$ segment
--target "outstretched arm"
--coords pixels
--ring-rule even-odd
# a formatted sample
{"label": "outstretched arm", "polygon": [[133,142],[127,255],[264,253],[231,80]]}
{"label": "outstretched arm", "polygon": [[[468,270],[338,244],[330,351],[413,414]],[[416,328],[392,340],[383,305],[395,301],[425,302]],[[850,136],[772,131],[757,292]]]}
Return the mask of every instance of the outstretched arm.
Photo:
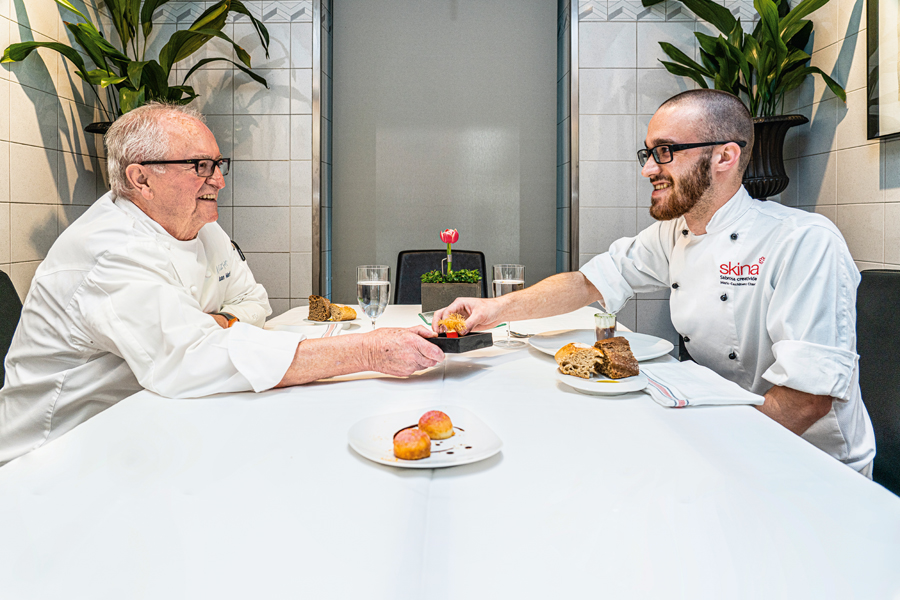
{"label": "outstretched arm", "polygon": [[506,320],[521,320],[547,317],[570,312],[596,301],[603,301],[599,292],[582,273],[577,271],[558,274],[545,279],[526,289],[493,299],[459,298],[449,306],[435,312],[432,324],[434,331],[438,331],[438,322],[450,313],[458,313],[467,317],[466,324],[467,331],[474,331],[493,327]]}
{"label": "outstretched arm", "polygon": [[756,406],[756,408],[797,435],[801,435],[815,423],[831,410],[833,398],[829,396],[815,395],[780,386],[774,386],[766,392],[764,404]]}

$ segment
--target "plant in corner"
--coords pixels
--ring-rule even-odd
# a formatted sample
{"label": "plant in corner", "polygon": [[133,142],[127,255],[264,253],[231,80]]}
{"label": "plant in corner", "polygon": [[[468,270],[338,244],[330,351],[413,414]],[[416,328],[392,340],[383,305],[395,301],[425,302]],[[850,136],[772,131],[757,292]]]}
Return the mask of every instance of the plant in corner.
{"label": "plant in corner", "polygon": [[[64,43],[31,41],[12,44],[6,48],[0,62],[5,63],[21,61],[38,48],[47,48],[58,52],[75,65],[77,76],[92,86],[101,108],[110,121],[123,114],[152,100],[181,104],[188,104],[199,95],[186,82],[201,66],[218,61],[230,62],[254,80],[268,88],[266,80],[252,71],[250,55],[222,31],[229,13],[243,14],[249,18],[268,57],[269,35],[264,25],[252,15],[240,0],[222,0],[208,7],[187,29],[174,32],[155,58],[147,56],[148,39],[153,31],[152,14],[170,0],[104,0],[111,16],[120,47],[107,40],[95,25],[68,0],[55,0],[56,3],[79,16],[84,23],[64,23],[81,51]],[[224,57],[210,57],[197,61],[186,73],[180,85],[169,85],[170,76],[176,64],[193,54],[214,37],[231,44],[240,63]],[[105,91],[105,104],[96,88]],[[95,68],[89,68],[85,55]],[[100,133],[104,131],[85,128]]]}
{"label": "plant in corner", "polygon": [[452,258],[451,245],[459,239],[458,231],[454,229],[447,229],[440,233],[441,241],[447,244],[447,272],[433,270],[422,275],[421,298],[423,312],[429,312],[447,306],[458,297],[481,297],[481,284],[482,276],[478,270],[471,270],[461,269],[456,271],[452,271]]}
{"label": "plant in corner", "polygon": [[[727,8],[711,0],[679,0],[699,17],[713,25],[721,34],[717,37],[695,32],[699,44],[700,64],[672,44],[660,42],[662,49],[673,62],[660,61],[671,74],[692,79],[701,87],[727,91],[742,99],[754,118],[756,139],[750,164],[744,176],[744,185],[753,197],[764,199],[785,190],[789,181],[784,169],[782,152],[785,135],[790,127],[808,122],[804,115],[782,115],[786,94],[800,86],[808,76],[819,75],[834,94],[846,103],[846,94],[842,87],[820,69],[809,65],[811,57],[805,50],[813,30],[813,22],[803,18],[827,4],[828,0],[803,0],[791,10],[787,0],[753,0],[759,19],[751,33],[745,33],[740,22]],[[664,0],[642,0],[643,6],[651,6]]]}

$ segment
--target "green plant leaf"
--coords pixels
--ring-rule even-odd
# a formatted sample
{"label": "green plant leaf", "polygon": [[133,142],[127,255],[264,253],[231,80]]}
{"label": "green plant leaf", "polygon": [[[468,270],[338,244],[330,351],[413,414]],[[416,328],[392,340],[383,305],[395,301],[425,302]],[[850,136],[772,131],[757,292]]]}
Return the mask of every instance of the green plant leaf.
{"label": "green plant leaf", "polygon": [[123,82],[127,80],[127,77],[111,76],[113,77],[101,77],[99,84],[103,89],[111,85],[116,85]]}
{"label": "green plant leaf", "polygon": [[159,58],[160,65],[170,73],[173,64],[191,55],[213,37],[219,38],[231,43],[239,59],[250,67],[250,56],[244,49],[235,43],[224,33],[210,29],[204,29],[195,31],[188,30],[176,31],[160,51]]}
{"label": "green plant leaf", "polygon": [[198,69],[206,64],[213,62],[222,61],[229,62],[252,78],[254,80],[268,88],[267,81],[257,74],[242,65],[228,59],[220,57],[216,57],[212,58],[207,58],[200,61],[190,69],[183,79],[184,84],[192,74]]}
{"label": "green plant leaf", "polygon": [[222,0],[207,9],[192,23],[188,30],[196,31],[202,29],[211,29],[220,30],[225,26],[228,13],[230,9],[230,0]]}
{"label": "green plant leaf", "polygon": [[675,61],[687,67],[709,76],[712,74],[697,63],[680,50],[670,43],[664,42],[660,42],[659,45],[666,54]]}
{"label": "green plant leaf", "polygon": [[779,29],[780,31],[779,35],[790,28],[795,23],[817,10],[826,4],[830,0],[803,0],[793,8],[784,18],[780,20]]}
{"label": "green plant leaf", "polygon": [[145,102],[145,88],[143,87],[137,90],[126,88],[119,89],[120,107],[121,114],[124,114],[144,104]]}
{"label": "green plant leaf", "polygon": [[89,28],[85,28],[78,24],[65,22],[65,25],[73,35],[76,41],[84,50],[96,66],[101,68],[108,69],[109,65],[105,55],[98,44],[99,35],[95,35]]}
{"label": "green plant leaf", "polygon": [[243,3],[238,0],[232,0],[231,5],[231,11],[247,16],[251,21],[256,31],[265,52],[265,57],[268,58],[269,54],[268,50],[270,38],[267,30],[263,24],[250,13]]}
{"label": "green plant leaf", "polygon": [[131,0],[105,0],[106,5],[112,18],[115,29],[123,46],[126,47],[136,32],[136,23],[129,23],[126,17],[126,5]]}
{"label": "green plant leaf", "polygon": [[166,99],[167,101],[179,104],[187,104],[189,103],[199,96],[191,86],[170,86]]}
{"label": "green plant leaf", "polygon": [[666,0],[642,0],[642,5],[645,7],[650,7],[654,5],[659,4],[665,1]]}
{"label": "green plant leaf", "polygon": [[31,41],[12,44],[5,49],[0,63],[6,63],[17,62],[23,60],[35,50],[38,48],[47,48],[55,51],[63,55],[82,71],[85,70],[84,60],[79,52],[68,45],[56,42],[40,42]]}
{"label": "green plant leaf", "polygon": [[660,61],[666,69],[666,70],[674,75],[684,77],[688,77],[695,81],[704,89],[708,89],[708,85],[705,80],[702,74],[695,69],[692,69],[678,64],[665,61]]}
{"label": "green plant leaf", "polygon": [[701,49],[705,51],[710,54],[714,54],[718,38],[718,36],[712,36],[699,32],[697,32],[694,34],[698,41]]}
{"label": "green plant leaf", "polygon": [[736,22],[734,17],[730,11],[723,6],[710,0],[682,0],[682,3],[686,6],[701,19],[709,22],[721,32],[726,34],[732,31]]}
{"label": "green plant leaf", "polygon": [[55,0],[57,4],[75,13],[83,19],[88,22],[90,22],[90,20],[70,2],[67,0]]}
{"label": "green plant leaf", "polygon": [[142,31],[145,38],[149,36],[153,28],[152,17],[157,8],[167,3],[170,0],[145,0],[141,9],[140,15],[140,19],[142,27]]}

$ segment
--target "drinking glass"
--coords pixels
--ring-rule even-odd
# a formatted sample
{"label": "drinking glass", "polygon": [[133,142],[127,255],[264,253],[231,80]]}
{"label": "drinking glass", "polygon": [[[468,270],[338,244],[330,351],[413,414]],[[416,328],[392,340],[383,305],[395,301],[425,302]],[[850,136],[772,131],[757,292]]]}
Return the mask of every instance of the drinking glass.
{"label": "drinking glass", "polygon": [[390,292],[390,282],[389,267],[382,265],[366,265],[357,267],[358,274],[357,283],[358,302],[362,310],[371,320],[373,329],[377,318],[382,315],[389,302]]}
{"label": "drinking glass", "polygon": [[602,312],[594,314],[595,324],[595,336],[597,341],[614,337],[616,336],[617,322],[615,314],[611,313]]}
{"label": "drinking glass", "polygon": [[[524,289],[524,265],[512,264],[500,264],[493,266],[493,290],[495,298],[508,293]],[[507,320],[506,334],[506,340],[502,340],[494,343],[495,346],[506,348],[516,348],[525,346],[524,342],[510,339],[510,324]]]}

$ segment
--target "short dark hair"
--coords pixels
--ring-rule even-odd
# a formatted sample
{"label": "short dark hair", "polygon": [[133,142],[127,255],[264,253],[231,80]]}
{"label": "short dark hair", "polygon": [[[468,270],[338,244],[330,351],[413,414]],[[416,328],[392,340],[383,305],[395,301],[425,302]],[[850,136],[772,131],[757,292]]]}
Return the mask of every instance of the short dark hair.
{"label": "short dark hair", "polygon": [[707,141],[720,140],[746,141],[747,145],[742,149],[738,167],[741,175],[745,172],[751,157],[754,140],[754,126],[751,115],[742,101],[732,94],[721,90],[703,89],[695,89],[679,93],[666,101],[660,107],[674,108],[681,105],[699,106],[705,113],[703,120],[698,124],[700,138]]}

